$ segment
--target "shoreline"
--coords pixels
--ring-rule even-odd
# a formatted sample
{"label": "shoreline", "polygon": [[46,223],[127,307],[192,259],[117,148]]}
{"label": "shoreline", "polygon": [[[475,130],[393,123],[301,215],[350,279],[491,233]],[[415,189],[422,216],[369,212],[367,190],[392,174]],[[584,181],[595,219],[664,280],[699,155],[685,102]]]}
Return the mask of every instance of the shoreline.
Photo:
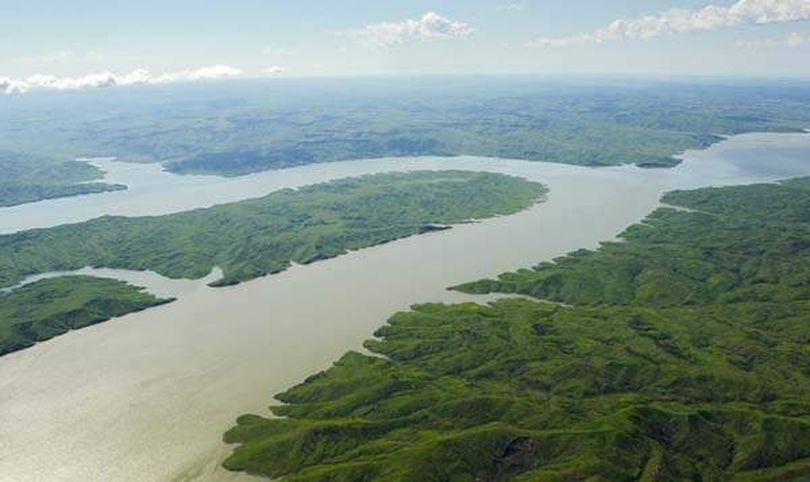
{"label": "shoreline", "polygon": [[[671,170],[649,172],[636,168],[581,169],[538,163],[496,163],[466,160],[456,164],[499,168],[512,175],[521,170],[549,187],[548,201],[516,214],[460,226],[428,236],[414,236],[365,249],[229,287],[191,292],[186,298],[154,310],[134,314],[124,323],[103,323],[0,359],[0,446],[8,455],[0,470],[19,480],[33,480],[57,463],[64,477],[98,481],[120,478],[139,470],[145,480],[171,480],[188,475],[188,480],[220,480],[230,476],[211,459],[229,453],[220,438],[239,413],[263,412],[273,395],[326,367],[347,350],[356,349],[388,316],[415,303],[464,301],[471,298],[445,290],[448,286],[532,265],[579,248],[594,248],[645,216],[660,203],[660,193],[683,184],[727,181],[727,177],[707,178],[698,172],[689,177]],[[66,443],[78,448],[70,458],[61,449]],[[400,171],[420,163],[397,164]],[[366,162],[357,167],[385,168]]]}

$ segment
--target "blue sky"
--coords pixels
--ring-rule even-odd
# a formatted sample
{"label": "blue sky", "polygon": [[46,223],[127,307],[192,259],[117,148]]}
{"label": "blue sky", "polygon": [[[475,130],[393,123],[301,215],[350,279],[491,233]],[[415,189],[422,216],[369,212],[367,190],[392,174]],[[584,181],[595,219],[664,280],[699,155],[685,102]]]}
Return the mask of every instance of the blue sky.
{"label": "blue sky", "polygon": [[20,82],[34,75],[50,76],[31,79],[30,85],[57,85],[61,78],[78,79],[89,74],[110,73],[117,76],[118,83],[150,81],[161,75],[164,81],[199,78],[198,68],[209,67],[201,77],[282,75],[293,76],[440,73],[585,73],[677,75],[687,74],[810,77],[810,0],[434,0],[298,0],[294,1],[261,0],[102,0],[0,0],[0,78]]}

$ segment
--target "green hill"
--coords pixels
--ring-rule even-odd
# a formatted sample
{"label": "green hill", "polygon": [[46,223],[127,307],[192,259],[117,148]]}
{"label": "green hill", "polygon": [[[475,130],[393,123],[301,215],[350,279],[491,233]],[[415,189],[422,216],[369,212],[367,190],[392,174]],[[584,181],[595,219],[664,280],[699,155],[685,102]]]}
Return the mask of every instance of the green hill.
{"label": "green hill", "polygon": [[25,348],[71,330],[85,327],[133,312],[169,302],[172,299],[159,299],[146,292],[141,288],[132,286],[122,281],[84,276],[66,276],[58,278],[45,279],[0,295],[0,355]]}
{"label": "green hill", "polygon": [[126,189],[125,185],[93,182],[103,177],[101,170],[87,162],[71,160],[59,160],[55,157],[24,155],[16,152],[0,150],[0,207],[5,207],[43,200]]}
{"label": "green hill", "polygon": [[534,481],[807,480],[810,470],[810,178],[777,184],[705,189],[667,194],[665,202],[687,209],[660,209],[624,234],[624,242],[607,244],[596,251],[580,251],[536,268],[462,286],[463,291],[521,293],[555,302],[508,299],[489,305],[422,305],[394,316],[364,345],[377,356],[348,353],[329,369],[276,397],[285,404],[272,407],[273,419],[245,414],[225,436],[226,442],[238,444],[225,467],[292,481]]}

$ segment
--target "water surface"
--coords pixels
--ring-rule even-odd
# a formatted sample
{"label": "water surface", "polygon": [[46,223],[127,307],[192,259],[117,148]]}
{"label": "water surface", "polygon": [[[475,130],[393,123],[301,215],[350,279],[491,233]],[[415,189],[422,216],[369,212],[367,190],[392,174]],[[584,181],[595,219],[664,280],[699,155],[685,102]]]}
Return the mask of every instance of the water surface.
{"label": "water surface", "polygon": [[[232,179],[200,177],[181,178],[160,172],[155,166],[115,165],[109,175],[121,177],[124,168],[136,171],[132,178],[117,177],[116,182],[132,182],[133,190],[25,206],[33,221],[0,209],[4,229],[10,231],[34,224],[42,226],[105,214],[155,214],[263,195],[269,190],[363,173],[416,169],[475,169],[519,175],[545,183],[550,189],[547,201],[521,213],[393,242],[234,286],[214,289],[198,284],[181,294],[179,301],[70,333],[0,359],[0,480],[152,481],[249,479],[218,468],[229,449],[220,442],[221,433],[233,424],[234,417],[244,412],[264,413],[274,394],[327,366],[348,349],[356,349],[392,313],[419,302],[468,300],[477,298],[446,291],[447,286],[527,266],[609,239],[656,207],[661,193],[670,188],[757,181],[810,173],[810,136],[767,135],[738,136],[706,151],[686,152],[684,166],[669,170],[645,170],[632,167],[593,169],[543,163],[466,157],[368,160],[311,166]],[[47,212],[58,208],[62,217]]]}
{"label": "water surface", "polygon": [[0,293],[6,293],[41,280],[73,275],[91,276],[121,280],[133,285],[145,288],[145,291],[161,298],[168,298],[185,296],[196,290],[222,278],[224,272],[216,266],[208,276],[196,280],[182,279],[170,279],[152,271],[136,271],[120,269],[86,267],[81,269],[69,271],[60,271],[31,275],[15,285],[0,289]]}

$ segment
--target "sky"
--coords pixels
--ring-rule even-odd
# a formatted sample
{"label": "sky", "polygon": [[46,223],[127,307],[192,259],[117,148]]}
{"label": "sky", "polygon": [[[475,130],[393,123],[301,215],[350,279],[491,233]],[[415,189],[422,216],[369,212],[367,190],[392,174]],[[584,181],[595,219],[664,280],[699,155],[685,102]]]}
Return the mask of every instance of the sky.
{"label": "sky", "polygon": [[0,0],[0,92],[17,93],[38,89],[69,89],[229,78],[439,74],[567,74],[745,76],[810,79],[810,0],[319,0]]}

